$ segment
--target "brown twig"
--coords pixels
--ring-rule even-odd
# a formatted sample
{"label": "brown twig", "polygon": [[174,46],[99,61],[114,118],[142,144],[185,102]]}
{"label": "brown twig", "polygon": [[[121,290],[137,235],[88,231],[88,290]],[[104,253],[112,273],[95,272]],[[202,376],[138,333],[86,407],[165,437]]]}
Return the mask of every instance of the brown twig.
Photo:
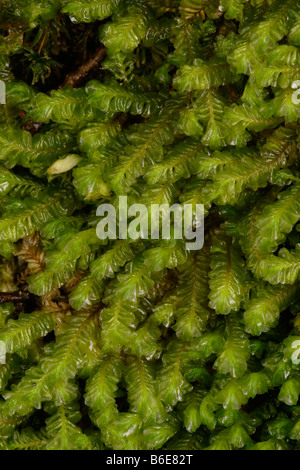
{"label": "brown twig", "polygon": [[[100,66],[101,62],[107,57],[107,52],[105,47],[101,46],[97,50],[93,56],[88,60],[88,62],[79,67],[76,71],[70,73],[66,78],[63,84],[58,87],[61,89],[69,84],[75,88],[79,86],[82,81],[87,77],[90,72]],[[27,120],[21,128],[31,133],[32,137],[33,136],[38,133],[43,127],[44,123],[40,122],[36,122],[32,120]],[[50,24],[49,24],[39,49],[39,53],[41,51],[49,30]],[[23,120],[26,116],[26,112],[20,109],[19,114]]]}
{"label": "brown twig", "polygon": [[40,236],[38,232],[23,239],[20,249],[17,254],[16,254],[20,261],[27,264],[26,270],[24,274],[25,277],[36,274],[44,270],[44,261],[45,255],[42,248],[40,240]]}
{"label": "brown twig", "polygon": [[106,48],[102,46],[102,47],[98,48],[94,55],[92,56],[86,64],[84,64],[75,71],[69,74],[66,78],[63,84],[58,88],[62,88],[69,84],[74,87],[78,87],[82,81],[86,78],[91,71],[99,67],[102,61],[106,58],[107,54]]}

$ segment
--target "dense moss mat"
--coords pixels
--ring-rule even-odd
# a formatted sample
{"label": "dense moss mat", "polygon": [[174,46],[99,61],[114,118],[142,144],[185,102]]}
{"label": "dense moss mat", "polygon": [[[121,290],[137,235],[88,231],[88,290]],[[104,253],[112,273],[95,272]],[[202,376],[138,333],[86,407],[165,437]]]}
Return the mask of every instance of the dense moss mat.
{"label": "dense moss mat", "polygon": [[[0,445],[2,449],[90,449],[265,450],[298,449],[300,436],[300,334],[299,330],[300,228],[299,124],[300,112],[300,0],[2,0],[0,7],[0,78],[7,102],[0,105],[0,347]],[[96,236],[97,207],[104,202],[118,207],[119,196],[128,196],[128,203],[157,204],[205,205],[205,241],[201,251],[186,250],[186,240],[169,239],[101,240]]]}

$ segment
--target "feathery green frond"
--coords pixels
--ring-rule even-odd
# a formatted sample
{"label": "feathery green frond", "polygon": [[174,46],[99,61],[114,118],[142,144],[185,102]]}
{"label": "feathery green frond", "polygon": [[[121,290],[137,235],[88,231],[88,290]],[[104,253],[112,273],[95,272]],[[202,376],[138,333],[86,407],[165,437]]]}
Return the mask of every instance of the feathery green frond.
{"label": "feathery green frond", "polygon": [[240,319],[240,314],[232,314],[226,317],[226,325],[225,334],[226,340],[224,350],[214,363],[214,368],[220,373],[226,374],[229,373],[234,377],[241,377],[247,369],[247,362],[250,356],[249,345],[249,340],[246,333],[243,330],[242,323]]}
{"label": "feathery green frond", "polygon": [[251,298],[246,302],[245,307],[244,318],[246,331],[255,336],[269,331],[277,325],[280,317],[280,313],[284,311],[297,297],[299,286],[296,284],[291,286],[258,286],[252,294],[251,292]]}
{"label": "feathery green frond", "polygon": [[34,343],[37,339],[47,335],[49,333],[54,329],[54,319],[52,315],[41,312],[37,312],[18,317],[18,320],[9,320],[5,329],[1,330],[0,335],[0,339],[5,345],[7,354],[20,351]]}
{"label": "feathery green frond", "polygon": [[65,191],[53,191],[46,190],[42,194],[40,190],[36,196],[31,199],[26,197],[23,201],[17,200],[11,206],[7,205],[4,215],[0,223],[0,240],[7,240],[15,242],[33,233],[38,230],[47,222],[65,215],[71,215],[76,207],[76,200],[72,193]]}

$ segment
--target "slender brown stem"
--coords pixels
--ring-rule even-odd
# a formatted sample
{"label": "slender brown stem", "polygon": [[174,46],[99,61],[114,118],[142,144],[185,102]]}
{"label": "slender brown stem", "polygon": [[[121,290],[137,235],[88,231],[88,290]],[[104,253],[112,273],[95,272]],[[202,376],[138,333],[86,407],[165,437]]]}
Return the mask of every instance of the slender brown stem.
{"label": "slender brown stem", "polygon": [[50,22],[49,24],[43,38],[39,48],[38,52],[39,56],[41,52],[47,37],[51,24]]}
{"label": "slender brown stem", "polygon": [[86,64],[84,64],[75,71],[69,74],[66,78],[63,84],[59,87],[62,88],[68,84],[70,84],[74,87],[78,87],[80,84],[87,76],[92,70],[100,66],[101,62],[106,58],[107,54],[106,48],[102,46],[98,48],[94,55],[90,58]]}

